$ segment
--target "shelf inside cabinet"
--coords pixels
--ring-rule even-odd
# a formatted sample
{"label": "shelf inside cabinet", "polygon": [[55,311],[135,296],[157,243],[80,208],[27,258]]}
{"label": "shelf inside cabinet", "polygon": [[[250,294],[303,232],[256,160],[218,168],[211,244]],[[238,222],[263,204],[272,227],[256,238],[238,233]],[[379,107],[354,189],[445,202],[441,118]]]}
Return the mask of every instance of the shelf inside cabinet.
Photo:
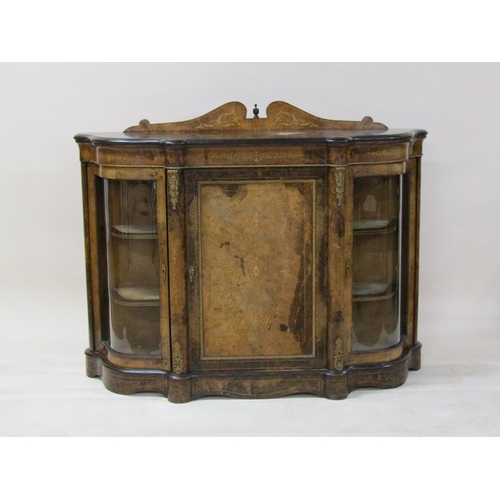
{"label": "shelf inside cabinet", "polygon": [[159,306],[159,287],[127,287],[125,288],[115,288],[113,291],[113,301],[120,305],[142,307]]}
{"label": "shelf inside cabinet", "polygon": [[157,230],[155,225],[111,225],[111,233],[112,237],[123,239],[158,239]]}
{"label": "shelf inside cabinet", "polygon": [[380,351],[394,347],[394,340],[389,336],[379,338],[375,345],[366,345],[354,338],[352,345],[352,349],[354,353],[358,353],[375,352]]}
{"label": "shelf inside cabinet", "polygon": [[354,234],[359,236],[363,235],[382,234],[391,233],[396,231],[398,226],[398,220],[390,220],[378,219],[374,220],[368,219],[363,219],[361,220],[355,220],[353,224]]}
{"label": "shelf inside cabinet", "polygon": [[394,297],[396,288],[393,283],[372,283],[360,282],[358,283],[353,283],[353,301],[356,302],[385,300]]}

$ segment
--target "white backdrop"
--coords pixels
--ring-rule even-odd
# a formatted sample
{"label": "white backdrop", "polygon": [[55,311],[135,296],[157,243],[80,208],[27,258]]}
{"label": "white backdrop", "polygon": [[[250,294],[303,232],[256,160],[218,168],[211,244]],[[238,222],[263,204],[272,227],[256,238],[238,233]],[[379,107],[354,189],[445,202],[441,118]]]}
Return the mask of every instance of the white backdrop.
{"label": "white backdrop", "polygon": [[[194,64],[162,63],[150,64],[0,64],[1,217],[2,225],[0,271],[0,400],[0,435],[500,435],[500,424],[494,416],[500,411],[500,225],[499,168],[497,156],[500,76],[500,64],[352,64],[338,63],[252,64],[246,63]],[[249,110],[257,103],[263,116],[268,103],[281,99],[324,118],[358,120],[367,114],[393,128],[426,128],[430,134],[424,144],[422,190],[420,306],[420,339],[423,344],[422,371],[411,373],[405,386],[389,391],[357,390],[341,403],[303,396],[274,400],[245,401],[210,398],[179,406],[155,395],[121,396],[109,393],[99,381],[85,378],[83,352],[87,344],[87,326],[80,177],[78,150],[72,138],[75,133],[120,131],[146,117],[152,122],[192,119],[232,99],[243,102]]]}

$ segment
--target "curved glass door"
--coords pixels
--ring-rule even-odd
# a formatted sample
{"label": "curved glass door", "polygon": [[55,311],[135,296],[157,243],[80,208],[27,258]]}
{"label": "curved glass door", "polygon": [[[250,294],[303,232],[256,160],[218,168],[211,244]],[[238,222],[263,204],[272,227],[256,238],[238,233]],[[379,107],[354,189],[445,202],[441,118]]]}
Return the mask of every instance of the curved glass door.
{"label": "curved glass door", "polygon": [[160,313],[159,270],[158,241],[156,199],[156,185],[155,181],[135,180],[118,180],[102,179],[104,222],[103,235],[105,239],[106,269],[101,268],[107,275],[108,317],[107,340],[111,348],[119,353],[155,357],[161,355]]}
{"label": "curved glass door", "polygon": [[398,343],[401,338],[401,244],[402,222],[402,174],[391,176],[354,177],[353,220],[353,246],[352,269],[353,283],[352,294],[352,352],[364,352],[388,348]]}

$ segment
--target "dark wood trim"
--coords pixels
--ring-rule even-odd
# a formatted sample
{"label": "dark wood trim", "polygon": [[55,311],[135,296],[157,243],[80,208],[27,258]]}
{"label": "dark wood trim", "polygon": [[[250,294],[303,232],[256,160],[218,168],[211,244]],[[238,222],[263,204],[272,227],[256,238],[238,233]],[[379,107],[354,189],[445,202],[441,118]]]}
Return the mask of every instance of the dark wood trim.
{"label": "dark wood trim", "polygon": [[181,376],[164,370],[127,369],[110,364],[103,355],[89,349],[85,350],[86,358],[87,375],[92,378],[100,378],[108,390],[120,394],[132,394],[144,392],[154,392],[162,394],[174,403],[183,403],[203,397],[212,396],[220,396],[252,399],[271,398],[297,394],[310,394],[331,399],[345,399],[349,393],[355,389],[368,387],[386,389],[401,386],[406,380],[409,370],[420,370],[420,355],[421,343],[406,348],[401,358],[382,364],[369,364],[354,366],[348,366],[341,371],[335,371],[324,369],[263,371],[229,372],[192,372]]}
{"label": "dark wood trim", "polygon": [[409,213],[407,218],[408,230],[408,238],[407,242],[408,248],[406,257],[407,259],[407,272],[406,276],[407,282],[407,287],[406,300],[407,306],[406,310],[407,338],[407,344],[410,345],[416,343],[415,330],[416,300],[415,294],[416,262],[416,233],[417,207],[417,179],[416,164],[419,159],[412,159],[409,163],[407,200]]}
{"label": "dark wood trim", "polygon": [[83,162],[81,164],[82,192],[83,219],[85,254],[86,282],[87,298],[88,325],[89,327],[89,344],[90,348],[95,350],[94,333],[93,295],[92,293],[91,264],[91,249],[90,240],[89,217],[88,185],[87,176],[87,163]]}
{"label": "dark wood trim", "polygon": [[416,343],[418,339],[418,317],[419,295],[419,266],[420,244],[420,213],[421,191],[421,158],[416,158],[415,163],[416,189],[415,212],[415,233],[414,242],[415,246],[414,261],[414,286],[413,295],[414,307],[413,330],[413,335],[412,339],[413,343]]}
{"label": "dark wood trim", "polygon": [[393,144],[410,142],[416,138],[425,138],[428,133],[424,130],[389,130],[385,132],[378,132],[368,131],[358,135],[346,132],[322,131],[295,136],[265,135],[261,133],[256,133],[252,135],[239,135],[229,132],[216,135],[202,134],[196,135],[184,133],[168,133],[168,135],[140,134],[135,133],[87,134],[79,134],[73,137],[78,144],[91,144],[95,146],[118,145],[122,147],[135,144],[143,146],[160,146],[164,147],[173,146],[255,146],[263,145],[268,146],[286,146],[295,145],[302,146],[327,144],[333,146],[340,146],[348,144],[363,146],[377,145],[383,142]]}

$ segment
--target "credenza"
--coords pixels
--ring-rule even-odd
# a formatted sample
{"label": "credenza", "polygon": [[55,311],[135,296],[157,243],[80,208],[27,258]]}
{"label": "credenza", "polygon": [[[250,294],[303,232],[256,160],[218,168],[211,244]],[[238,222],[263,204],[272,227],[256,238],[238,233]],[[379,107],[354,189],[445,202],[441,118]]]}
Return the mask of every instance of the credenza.
{"label": "credenza", "polygon": [[160,392],[177,404],[205,396],[226,396],[242,398],[269,398],[303,393],[334,399],[344,399],[352,389],[363,387],[390,388],[404,384],[409,370],[420,369],[420,347],[417,336],[420,170],[425,129],[391,129],[366,117],[359,122],[322,119],[284,102],[271,102],[262,118],[256,104],[251,118],[243,104],[231,101],[196,119],[179,122],[152,124],[145,120],[121,133],[79,134],[74,137],[79,146],[82,174],[89,322],[89,347],[86,351],[87,375],[101,378],[105,386],[115,393]]}

